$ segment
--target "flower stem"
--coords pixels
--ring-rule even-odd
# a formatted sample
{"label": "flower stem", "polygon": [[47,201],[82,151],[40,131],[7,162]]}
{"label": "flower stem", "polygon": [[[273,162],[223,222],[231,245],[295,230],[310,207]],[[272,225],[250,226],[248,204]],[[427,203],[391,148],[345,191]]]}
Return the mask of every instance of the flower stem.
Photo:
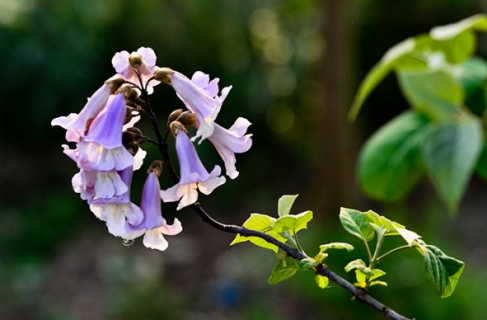
{"label": "flower stem", "polygon": [[395,248],[385,253],[377,258],[377,261],[378,263],[384,259],[388,256],[396,252],[407,249],[412,248],[415,246],[408,245],[404,245]]}

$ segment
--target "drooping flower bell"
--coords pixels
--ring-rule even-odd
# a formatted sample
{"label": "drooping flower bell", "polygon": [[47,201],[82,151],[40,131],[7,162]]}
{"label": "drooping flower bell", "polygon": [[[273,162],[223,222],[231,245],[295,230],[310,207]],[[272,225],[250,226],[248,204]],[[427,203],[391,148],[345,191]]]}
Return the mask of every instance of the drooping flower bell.
{"label": "drooping flower bell", "polygon": [[90,201],[90,209],[100,220],[105,221],[109,232],[113,235],[127,240],[131,240],[141,236],[145,232],[142,230],[135,230],[128,228],[128,225],[138,225],[143,221],[144,216],[140,208],[131,202],[130,197],[130,189],[133,172],[132,167],[129,167],[118,173],[122,180],[127,187],[127,192],[120,196],[116,196],[109,199],[97,199]]}
{"label": "drooping flower bell", "polygon": [[125,194],[128,190],[128,186],[123,182],[118,172],[113,170],[111,171],[90,171],[82,170],[74,176],[73,175],[72,182],[73,188],[76,193],[80,193],[82,199],[86,200],[97,199],[108,199]]}
{"label": "drooping flower bell", "polygon": [[251,124],[247,119],[240,117],[235,122],[233,126],[228,130],[215,123],[213,134],[208,139],[215,147],[224,162],[227,175],[232,179],[238,178],[239,173],[236,169],[235,165],[236,161],[235,153],[243,153],[249,150],[252,145],[252,134],[246,134],[248,128]]}
{"label": "drooping flower bell", "polygon": [[[136,73],[136,68],[140,73],[141,79],[144,85],[153,75],[156,69],[156,62],[157,58],[152,48],[141,47],[135,52],[129,53],[126,51],[117,52],[112,59],[112,64],[118,74],[126,80],[139,85],[139,80]],[[157,81],[151,81],[146,89],[150,95],[153,91],[153,87],[160,83]]]}
{"label": "drooping flower bell", "polygon": [[109,84],[104,84],[89,98],[87,103],[79,114],[73,113],[67,116],[64,116],[53,119],[51,123],[52,126],[60,126],[67,130],[66,135],[66,140],[72,142],[76,142],[80,141],[80,138],[84,136],[91,122],[104,108],[109,98],[111,91]]}
{"label": "drooping flower bell", "polygon": [[163,235],[177,235],[182,231],[182,227],[181,223],[178,219],[174,219],[174,223],[171,225],[167,224],[166,220],[163,218],[161,209],[160,186],[156,173],[153,171],[148,174],[143,190],[141,203],[140,207],[144,215],[143,221],[138,225],[128,225],[128,230],[143,230],[145,233],[143,240],[143,244],[148,248],[155,249],[162,251],[166,250],[168,246],[168,242]]}
{"label": "drooping flower bell", "polygon": [[211,193],[214,189],[223,184],[227,180],[219,174],[221,174],[221,169],[217,164],[210,174],[203,165],[198,155],[194,146],[188,137],[183,125],[179,124],[179,128],[173,131],[176,135],[176,148],[180,169],[180,182],[167,190],[162,190],[160,194],[164,202],[172,202],[180,200],[177,210],[181,209],[196,202],[198,197],[198,190],[207,195]]}
{"label": "drooping flower bell", "polygon": [[133,157],[124,147],[122,143],[122,129],[124,124],[126,113],[126,108],[125,99],[123,93],[118,93],[105,110],[103,110],[93,122],[87,136],[78,144],[79,155],[78,162],[78,166],[82,169],[90,171],[108,171],[113,170],[120,171],[133,165],[134,161]]}
{"label": "drooping flower bell", "polygon": [[232,87],[230,86],[223,88],[220,96],[218,96],[219,88],[218,86],[219,78],[210,81],[208,75],[198,71],[193,76],[191,80],[184,75],[178,72],[168,68],[159,68],[155,74],[155,78],[172,86],[177,93],[179,98],[184,102],[187,108],[195,113],[199,123],[197,133],[191,140],[195,141],[200,138],[199,144],[213,133],[214,127],[214,122],[218,115],[223,103]]}

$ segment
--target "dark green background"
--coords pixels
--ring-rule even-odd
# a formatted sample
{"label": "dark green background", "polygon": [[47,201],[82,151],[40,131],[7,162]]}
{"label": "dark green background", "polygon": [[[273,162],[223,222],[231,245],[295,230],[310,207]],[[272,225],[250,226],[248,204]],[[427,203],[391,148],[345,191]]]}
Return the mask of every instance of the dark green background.
{"label": "dark green background", "polygon": [[[143,248],[140,240],[127,248],[119,238],[113,238],[71,189],[71,179],[77,167],[61,152],[64,130],[50,127],[51,118],[79,111],[91,94],[114,72],[110,62],[114,52],[148,46],[156,51],[159,66],[170,67],[189,75],[198,69],[220,78],[221,85],[234,85],[217,121],[228,128],[239,115],[253,122],[254,148],[238,158],[239,179],[227,182],[210,196],[201,196],[202,203],[218,220],[240,225],[251,212],[276,214],[277,199],[283,194],[300,194],[294,211],[313,210],[316,218],[300,239],[311,255],[321,243],[346,240],[357,247],[354,253],[336,253],[329,258],[328,266],[344,276],[343,267],[349,260],[366,257],[360,245],[338,225],[339,206],[372,209],[402,223],[421,234],[427,242],[441,247],[447,253],[468,263],[455,295],[445,300],[438,298],[424,274],[420,254],[404,251],[380,267],[388,272],[389,288],[373,288],[372,293],[399,312],[418,319],[487,319],[487,306],[486,184],[473,178],[457,217],[450,218],[427,181],[407,200],[395,205],[372,204],[360,194],[355,179],[355,165],[360,146],[378,127],[408,107],[392,76],[370,97],[356,125],[346,123],[346,114],[360,79],[389,47],[409,36],[429,31],[432,26],[450,23],[487,10],[483,0],[343,0],[339,1],[297,0],[175,0],[171,1],[75,0],[0,0],[0,233],[0,320],[203,319],[381,319],[381,315],[350,299],[342,288],[317,289],[311,273],[300,274],[284,285],[268,286],[265,281],[276,259],[271,252],[244,244],[229,248],[232,237],[212,229],[188,209],[176,213],[174,204],[164,206],[164,215],[170,220],[177,215],[186,230],[170,240],[170,248],[163,253]],[[182,106],[170,87],[158,86],[152,100],[162,123],[171,111]],[[222,162],[210,144],[206,142],[197,148],[207,168]],[[144,168],[135,178],[133,193],[137,203],[144,178]],[[481,36],[478,54],[487,58],[487,40]],[[149,150],[148,160],[158,159],[156,150]],[[172,185],[167,177],[162,180],[163,188]],[[147,123],[140,128],[151,135]]]}

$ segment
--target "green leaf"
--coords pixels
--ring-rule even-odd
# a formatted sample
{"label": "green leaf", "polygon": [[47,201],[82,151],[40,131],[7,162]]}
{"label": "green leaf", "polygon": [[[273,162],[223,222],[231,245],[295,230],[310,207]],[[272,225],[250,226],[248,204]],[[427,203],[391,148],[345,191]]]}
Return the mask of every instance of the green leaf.
{"label": "green leaf", "polygon": [[455,212],[459,202],[465,190],[468,181],[476,164],[480,154],[483,142],[481,125],[477,119],[473,118],[469,118],[463,121],[440,124],[437,128],[428,135],[423,147],[423,155],[434,185],[451,212]]}
{"label": "green leaf", "polygon": [[394,66],[400,63],[402,59],[415,50],[415,40],[411,38],[408,38],[389,49],[382,58],[368,73],[360,85],[349,114],[349,119],[354,122],[365,100],[375,88],[387,75],[392,70]]}
{"label": "green leaf", "polygon": [[320,287],[322,289],[326,288],[329,284],[329,280],[328,277],[317,274],[316,276],[315,274],[315,281],[319,288]]}
{"label": "green leaf", "polygon": [[364,274],[369,275],[373,275],[373,271],[369,268],[366,266],[365,262],[361,259],[357,259],[350,262],[346,265],[344,269],[347,273],[351,271],[352,270],[359,270]]}
{"label": "green leaf", "polygon": [[406,97],[414,109],[420,113],[425,115],[434,120],[445,120],[454,118],[459,114],[461,105],[464,99],[464,95],[462,87],[454,80],[451,74],[444,70],[440,69],[435,69],[431,70],[407,70],[398,72],[399,82]]}
{"label": "green leaf", "polygon": [[306,258],[305,258],[299,261],[298,265],[300,270],[309,269],[315,267],[319,264],[319,262],[312,258],[308,258],[310,257]]}
{"label": "green leaf", "polygon": [[430,127],[430,123],[426,117],[411,111],[407,111],[394,119],[377,131],[367,142],[362,150],[359,160],[358,168],[360,184],[364,192],[370,197],[381,201],[394,202],[399,200],[409,193],[414,186],[421,180],[425,173],[421,155],[421,144]]}
{"label": "green leaf", "polygon": [[487,63],[479,58],[475,57],[459,65],[455,65],[451,67],[451,72],[456,81],[461,84],[465,92],[466,98],[466,105],[478,116],[482,116],[487,107],[486,89],[487,71]]}
{"label": "green leaf", "polygon": [[324,252],[329,249],[344,249],[350,252],[350,251],[354,250],[354,247],[351,245],[347,243],[339,242],[334,242],[332,243],[324,244],[319,246],[321,254],[323,252]]}
{"label": "green leaf", "polygon": [[445,298],[451,295],[454,291],[464,269],[464,262],[448,256],[442,252],[439,248],[431,245],[424,245],[422,249],[424,256],[425,267],[427,276],[433,283],[441,297]]}
{"label": "green leaf", "polygon": [[414,242],[421,238],[420,236],[414,232],[409,230],[404,226],[385,217],[378,214],[373,211],[369,210],[366,214],[371,220],[373,224],[371,224],[376,226],[380,229],[385,229],[385,236],[393,236],[400,235],[409,245],[413,245]]}
{"label": "green leaf", "polygon": [[356,276],[357,281],[360,282],[365,281],[367,276],[369,281],[376,279],[386,274],[386,272],[380,269],[375,269],[371,270],[371,272],[367,274],[363,273],[360,269],[356,269],[358,270],[355,270]]}
{"label": "green leaf", "polygon": [[432,29],[430,33],[431,37],[436,40],[449,40],[454,38],[458,36],[463,33],[473,31],[482,31],[487,32],[487,17],[482,14],[478,14],[455,23],[443,26],[439,26]]}
{"label": "green leaf", "polygon": [[279,232],[289,231],[294,234],[303,229],[307,228],[307,223],[312,220],[313,216],[313,211],[306,211],[296,215],[287,215],[279,218],[275,223],[273,230]]}
{"label": "green leaf", "polygon": [[279,199],[278,204],[278,214],[280,218],[289,214],[294,202],[298,196],[299,195],[284,195]]}
{"label": "green leaf", "polygon": [[376,285],[387,286],[389,285],[384,281],[371,281],[369,284],[370,288],[371,287]]}
{"label": "green leaf", "polygon": [[475,169],[477,174],[486,181],[487,181],[487,144],[484,142],[483,148]]}
{"label": "green leaf", "polygon": [[290,258],[285,258],[287,259],[280,260],[273,269],[269,278],[268,279],[268,284],[274,285],[284,281],[292,277],[296,272],[299,268],[297,263],[294,259]]}
{"label": "green leaf", "polygon": [[[270,216],[259,214],[254,213],[247,219],[243,225],[243,227],[253,230],[260,231],[266,233],[283,242],[287,240],[279,234],[279,232],[273,230],[274,225],[276,220]],[[272,250],[277,253],[278,247],[260,238],[256,237],[248,237],[237,235],[236,237],[230,245],[232,245],[243,242],[249,241],[258,246],[268,249]]]}
{"label": "green leaf", "polygon": [[374,237],[374,230],[370,224],[371,220],[367,215],[362,212],[353,209],[341,208],[339,216],[342,225],[346,231],[355,236],[366,241],[371,241]]}

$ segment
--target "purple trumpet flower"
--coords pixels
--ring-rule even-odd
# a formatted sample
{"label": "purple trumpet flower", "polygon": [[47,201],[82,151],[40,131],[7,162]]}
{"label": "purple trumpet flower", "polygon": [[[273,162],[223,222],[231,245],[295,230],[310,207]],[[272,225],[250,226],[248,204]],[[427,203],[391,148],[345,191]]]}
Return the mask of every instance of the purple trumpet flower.
{"label": "purple trumpet flower", "polygon": [[220,79],[216,78],[211,81],[208,75],[199,71],[194,74],[191,80],[182,74],[178,72],[169,69],[164,71],[169,83],[173,86],[179,97],[185,104],[188,109],[196,114],[199,123],[197,133],[191,140],[194,141],[200,138],[199,144],[205,139],[212,135],[214,128],[214,122],[217,117],[223,103],[232,87],[230,86],[223,88],[220,96],[218,96],[219,88],[218,83]]}
{"label": "purple trumpet flower", "polygon": [[144,234],[144,230],[133,230],[127,227],[129,225],[138,225],[143,221],[144,217],[143,213],[140,208],[131,202],[130,197],[130,187],[133,174],[133,170],[131,166],[119,172],[122,182],[128,187],[127,192],[120,196],[118,196],[108,199],[97,199],[89,201],[90,205],[90,209],[100,220],[105,221],[109,231],[112,235],[129,240],[137,238]]}
{"label": "purple trumpet flower", "polygon": [[72,180],[72,183],[74,191],[81,194],[81,198],[85,200],[94,199],[108,199],[125,194],[128,190],[128,186],[123,182],[118,172],[114,171],[101,172],[82,170],[74,176]]}
{"label": "purple trumpet flower", "polygon": [[177,210],[181,209],[196,202],[198,197],[197,189],[208,196],[211,192],[216,188],[224,183],[226,179],[220,176],[221,168],[216,165],[211,173],[206,170],[198,156],[195,148],[184,130],[179,130],[176,137],[176,149],[179,161],[180,169],[180,179],[179,183],[168,189],[160,192],[161,197],[164,202],[173,202],[181,199],[178,205]]}
{"label": "purple trumpet flower", "polygon": [[73,113],[69,115],[56,118],[51,121],[51,126],[60,126],[67,130],[66,135],[66,140],[72,142],[78,142],[85,135],[90,123],[104,108],[110,96],[111,90],[110,85],[104,84],[89,98],[87,103],[79,114]]}
{"label": "purple trumpet flower", "polygon": [[122,144],[122,129],[124,124],[126,113],[126,107],[124,93],[119,93],[108,106],[93,122],[87,136],[78,144],[79,157],[77,162],[80,168],[90,171],[109,171],[113,170],[120,171],[133,165],[134,161],[134,157],[126,150]]}
{"label": "purple trumpet flower", "polygon": [[167,224],[166,220],[162,217],[160,191],[160,186],[156,172],[150,172],[146,180],[143,190],[141,204],[141,209],[144,215],[143,221],[138,225],[134,226],[129,224],[127,229],[136,231],[142,229],[145,233],[143,240],[144,245],[148,248],[155,249],[162,251],[166,250],[168,246],[168,242],[163,235],[178,235],[182,230],[181,222],[177,219],[175,219],[172,225]]}
{"label": "purple trumpet flower", "polygon": [[235,122],[233,126],[228,130],[215,123],[213,134],[208,138],[215,147],[224,162],[227,175],[232,179],[238,178],[239,173],[236,169],[235,165],[236,161],[235,153],[243,153],[249,150],[252,145],[252,134],[246,134],[248,128],[251,124],[247,119],[240,117]]}

